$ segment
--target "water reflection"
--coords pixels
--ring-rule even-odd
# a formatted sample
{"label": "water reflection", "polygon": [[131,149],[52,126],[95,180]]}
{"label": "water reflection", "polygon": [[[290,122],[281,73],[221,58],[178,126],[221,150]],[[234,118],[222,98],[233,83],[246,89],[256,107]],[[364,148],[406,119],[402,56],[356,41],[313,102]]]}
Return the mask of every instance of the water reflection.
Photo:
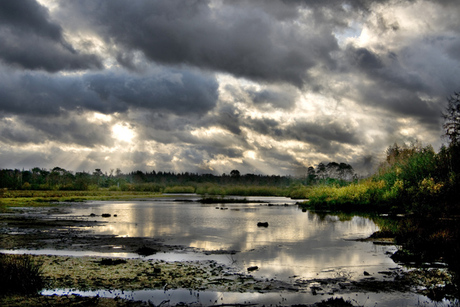
{"label": "water reflection", "polygon": [[[396,266],[384,252],[395,251],[395,247],[377,247],[370,243],[356,242],[351,239],[367,237],[379,228],[370,220],[362,217],[356,217],[346,220],[341,220],[336,216],[321,217],[310,212],[303,212],[295,205],[293,200],[282,198],[255,198],[275,205],[259,202],[249,203],[203,204],[189,201],[199,198],[195,196],[188,196],[188,201],[180,201],[169,198],[150,201],[110,202],[95,202],[73,207],[72,215],[88,216],[92,213],[97,215],[96,219],[108,222],[101,226],[91,228],[95,234],[111,234],[121,236],[157,238],[164,240],[165,244],[182,245],[207,251],[230,250],[239,252],[227,258],[243,270],[247,267],[257,265],[260,269],[252,274],[259,277],[276,278],[288,278],[293,275],[304,278],[336,277],[343,274],[353,278],[361,278],[364,270],[378,277],[378,272]],[[268,222],[269,227],[258,227],[257,222]],[[99,217],[104,213],[113,214],[110,218]],[[275,206],[288,203],[290,206]]]}
{"label": "water reflection", "polygon": [[[121,298],[131,300],[147,302],[156,306],[160,306],[166,302],[170,305],[183,304],[189,304],[194,306],[239,305],[249,305],[253,304],[259,306],[268,305],[266,306],[279,305],[286,306],[296,304],[311,304],[319,301],[320,297],[298,293],[287,292],[279,293],[253,293],[249,292],[243,293],[207,291],[199,291],[183,289],[169,290],[170,291],[156,290],[122,291],[120,290],[78,291],[67,289],[58,289],[56,290],[46,290],[41,293],[44,295],[68,295],[73,294],[92,297],[97,295],[100,297]],[[371,306],[370,302],[378,302],[378,306],[441,306],[449,304],[438,304],[431,302],[422,296],[414,294],[409,294],[402,296],[396,296],[392,293],[351,293],[340,295],[344,300],[353,302],[358,306]],[[329,297],[321,297],[325,300]]]}

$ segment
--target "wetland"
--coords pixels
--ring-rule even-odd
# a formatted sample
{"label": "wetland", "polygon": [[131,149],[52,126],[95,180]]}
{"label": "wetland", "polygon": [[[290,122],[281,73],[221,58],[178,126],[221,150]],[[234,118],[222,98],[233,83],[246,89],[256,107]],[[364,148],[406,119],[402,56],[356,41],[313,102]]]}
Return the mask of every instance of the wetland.
{"label": "wetland", "polygon": [[[456,301],[430,296],[430,290],[446,286],[450,277],[443,262],[426,263],[423,270],[394,262],[391,257],[399,249],[390,238],[369,238],[380,229],[371,218],[351,215],[319,214],[300,208],[295,200],[282,197],[248,197],[218,202],[200,202],[200,196],[195,194],[171,194],[160,197],[131,200],[113,200],[60,203],[39,207],[12,207],[0,216],[0,252],[5,256],[29,254],[33,261],[41,264],[46,286],[34,297],[21,298],[25,304],[29,300],[45,300],[46,304],[67,305],[74,303],[105,305],[115,304],[212,306],[211,305],[313,305],[339,298],[351,306],[377,305],[382,306],[435,306],[455,304]],[[14,305],[18,297],[2,296],[2,305]]]}

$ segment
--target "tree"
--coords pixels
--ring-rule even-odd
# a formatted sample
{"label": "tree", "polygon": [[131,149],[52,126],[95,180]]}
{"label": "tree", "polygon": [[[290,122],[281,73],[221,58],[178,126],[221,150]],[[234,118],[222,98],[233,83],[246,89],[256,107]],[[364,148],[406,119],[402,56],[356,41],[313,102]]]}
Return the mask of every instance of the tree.
{"label": "tree", "polygon": [[316,181],[317,176],[315,170],[313,166],[309,166],[311,167],[308,167],[307,172],[307,183],[311,184],[312,183],[315,181]]}
{"label": "tree", "polygon": [[326,169],[326,165],[324,163],[320,162],[317,166],[316,170],[317,176],[320,179],[325,179],[327,176]]}
{"label": "tree", "polygon": [[444,122],[443,127],[445,134],[450,140],[450,144],[455,146],[460,145],[460,92],[456,92],[448,98],[448,104],[445,110],[442,115]]}
{"label": "tree", "polygon": [[339,175],[339,179],[343,180],[347,180],[349,181],[353,179],[354,173],[353,167],[349,164],[344,163],[340,163],[339,166],[338,171]]}
{"label": "tree", "polygon": [[231,177],[235,178],[239,178],[240,176],[240,172],[237,170],[232,170],[230,173]]}

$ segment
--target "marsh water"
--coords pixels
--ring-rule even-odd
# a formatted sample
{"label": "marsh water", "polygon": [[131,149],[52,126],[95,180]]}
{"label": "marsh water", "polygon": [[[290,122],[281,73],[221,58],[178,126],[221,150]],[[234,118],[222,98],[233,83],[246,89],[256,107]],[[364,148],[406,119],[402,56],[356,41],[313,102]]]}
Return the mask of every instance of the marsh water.
{"label": "marsh water", "polygon": [[[238,266],[243,269],[252,266],[258,266],[259,270],[252,274],[258,277],[275,278],[288,278],[294,276],[304,278],[318,278],[335,277],[342,275],[361,277],[364,271],[373,273],[396,266],[386,253],[396,251],[395,246],[381,246],[366,242],[358,242],[354,239],[366,238],[379,228],[369,219],[356,216],[346,220],[340,220],[338,216],[329,215],[322,217],[308,211],[304,212],[295,204],[295,200],[277,197],[251,197],[246,199],[251,203],[200,204],[196,195],[172,195],[168,197],[156,200],[121,202],[94,202],[72,207],[71,215],[82,216],[96,215],[95,219],[107,223],[90,229],[96,234],[109,234],[126,237],[142,237],[159,238],[167,245],[179,245],[189,248],[176,253],[160,254],[151,257],[156,258],[179,260],[212,259]],[[259,222],[269,223],[267,228],[258,226]],[[101,218],[104,213],[112,214],[110,218]]]}
{"label": "marsh water", "polygon": [[[397,250],[393,245],[377,245],[370,242],[360,242],[355,239],[365,238],[378,230],[378,226],[368,218],[358,216],[342,218],[335,215],[320,215],[299,209],[295,200],[279,197],[247,197],[248,203],[223,203],[201,204],[197,195],[169,195],[162,198],[137,201],[98,201],[70,205],[68,216],[81,217],[105,222],[87,230],[96,234],[105,234],[126,237],[145,237],[159,239],[165,244],[183,246],[174,252],[158,253],[145,258],[171,261],[214,260],[247,273],[247,268],[257,266],[258,270],[249,273],[255,277],[286,281],[347,277],[348,281],[360,280],[368,276],[378,280],[385,280],[386,276],[378,272],[399,269],[389,256]],[[330,297],[315,297],[311,292],[299,293],[221,293],[204,291],[200,299],[209,302],[220,299],[219,303],[241,303],[245,302],[268,303],[277,300],[285,305],[314,302]],[[429,300],[422,296],[409,293],[348,293],[340,296],[362,305],[367,304],[383,306],[393,306],[430,305]],[[147,298],[153,302],[168,295],[172,304],[171,295],[181,302],[192,303],[198,299],[195,292],[187,290],[147,290],[118,294],[123,297],[141,299]],[[121,246],[113,246],[113,253],[109,256],[128,257],[141,257],[136,254],[124,254]],[[99,255],[85,250],[80,253],[69,252],[73,255]],[[117,292],[99,291],[100,296],[113,296]],[[49,290],[43,294],[64,293],[68,290]],[[269,223],[267,228],[258,226],[259,222]],[[95,295],[90,292],[80,292],[81,295]],[[66,251],[54,251],[60,255]],[[110,213],[110,218],[101,216]]]}

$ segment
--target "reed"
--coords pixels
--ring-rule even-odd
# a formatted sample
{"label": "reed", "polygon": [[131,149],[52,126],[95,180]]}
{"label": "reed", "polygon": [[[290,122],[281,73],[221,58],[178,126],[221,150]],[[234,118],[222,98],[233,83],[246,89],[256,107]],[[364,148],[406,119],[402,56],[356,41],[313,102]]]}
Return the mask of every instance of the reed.
{"label": "reed", "polygon": [[38,262],[34,261],[33,257],[29,255],[12,255],[0,254],[0,294],[31,294],[38,293],[45,285],[45,284],[42,274],[42,264]]}

